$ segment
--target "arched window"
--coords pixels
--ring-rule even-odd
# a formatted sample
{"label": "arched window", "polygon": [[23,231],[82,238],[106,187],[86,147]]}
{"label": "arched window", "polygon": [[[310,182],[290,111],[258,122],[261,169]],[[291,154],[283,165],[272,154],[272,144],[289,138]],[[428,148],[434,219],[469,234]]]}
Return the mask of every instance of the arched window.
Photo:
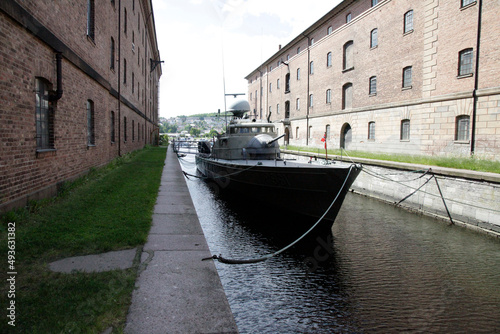
{"label": "arched window", "polygon": [[327,104],[331,103],[331,89],[327,89],[329,90],[326,90],[326,102]]}
{"label": "arched window", "polygon": [[310,71],[309,72],[311,75],[314,74],[314,63],[315,62],[311,61],[309,67]]}
{"label": "arched window", "polygon": [[353,58],[353,41],[350,41],[344,44],[343,53],[343,69],[346,70],[352,69],[354,67]]}
{"label": "arched window", "polygon": [[369,95],[376,95],[377,91],[377,78],[376,76],[372,76],[369,80]]}
{"label": "arched window", "polygon": [[412,31],[413,31],[413,10],[410,10],[404,14],[404,33],[408,33]]}
{"label": "arched window", "polygon": [[93,40],[95,39],[95,7],[94,0],[87,0],[87,36]]}
{"label": "arched window", "polygon": [[353,88],[353,87],[352,83],[346,83],[343,87],[342,105],[342,109],[347,109],[352,108]]}
{"label": "arched window", "polygon": [[378,29],[376,28],[371,31],[370,42],[370,47],[373,48],[378,46]]}
{"label": "arched window", "polygon": [[111,111],[110,114],[110,138],[112,143],[116,142],[115,141],[115,115],[114,111]]}
{"label": "arched window", "polygon": [[327,67],[331,67],[332,65],[332,52],[328,52],[327,57]]}
{"label": "arched window", "polygon": [[410,121],[409,119],[405,119],[401,121],[400,140],[404,140],[406,141],[410,139]]}
{"label": "arched window", "polygon": [[110,50],[110,69],[113,69],[114,71],[115,57],[115,42],[113,38],[114,37],[111,37]]}
{"label": "arched window", "polygon": [[37,150],[54,149],[54,117],[53,109],[49,107],[49,91],[51,90],[51,86],[49,82],[42,78],[36,78],[36,85],[35,96],[36,100],[35,107],[36,131],[36,146]]}
{"label": "arched window", "polygon": [[368,140],[375,140],[375,123],[376,122],[372,121],[368,123]]}
{"label": "arched window", "polygon": [[94,109],[94,102],[91,100],[87,100],[87,143],[90,147],[91,146],[95,145],[95,128]]}
{"label": "arched window", "polygon": [[127,80],[127,63],[126,59],[124,59],[123,64],[123,83],[126,84]]}
{"label": "arched window", "polygon": [[405,88],[411,88],[412,86],[412,67],[410,66],[403,68],[403,72],[402,87]]}

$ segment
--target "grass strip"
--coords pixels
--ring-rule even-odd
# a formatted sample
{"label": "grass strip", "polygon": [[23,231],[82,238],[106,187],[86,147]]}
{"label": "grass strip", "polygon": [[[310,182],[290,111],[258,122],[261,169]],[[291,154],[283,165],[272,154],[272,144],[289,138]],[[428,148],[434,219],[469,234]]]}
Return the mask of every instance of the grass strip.
{"label": "grass strip", "polygon": [[[113,325],[114,332],[122,332],[127,313],[136,276],[137,268],[99,273],[87,273],[77,272],[70,274],[54,273],[49,270],[47,264],[55,260],[77,255],[96,254],[109,251],[133,248],[145,244],[151,224],[153,210],[156,200],[166,153],[166,148],[147,148],[116,159],[105,167],[93,170],[85,176],[73,182],[65,184],[58,198],[31,203],[30,207],[9,212],[1,217],[0,248],[5,260],[0,276],[2,290],[0,304],[5,313],[0,324],[0,332],[45,333],[99,333]],[[17,273],[15,285],[15,298],[7,298],[9,289],[7,235],[9,223],[15,222],[15,269]],[[15,300],[16,310],[15,329],[8,324],[7,308],[11,300]]]}
{"label": "grass strip", "polygon": [[[474,157],[448,157],[432,156],[401,154],[392,154],[372,152],[356,151],[347,151],[347,154],[351,157],[368,159],[389,161],[409,163],[443,167],[469,170],[485,172],[500,173],[500,161],[481,159]],[[299,146],[288,146],[286,149],[291,151],[316,153],[324,155],[325,151],[324,149],[316,148],[311,148]],[[346,156],[346,152],[342,152],[338,149],[328,149],[328,155]]]}

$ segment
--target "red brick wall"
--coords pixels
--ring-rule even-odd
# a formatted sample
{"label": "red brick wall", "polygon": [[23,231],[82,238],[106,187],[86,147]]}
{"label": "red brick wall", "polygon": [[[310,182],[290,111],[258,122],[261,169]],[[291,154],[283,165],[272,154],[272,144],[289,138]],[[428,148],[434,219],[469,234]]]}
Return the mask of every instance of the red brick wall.
{"label": "red brick wall", "polygon": [[[94,42],[86,37],[86,2],[55,3],[51,1],[18,1],[21,5],[47,28],[51,34],[63,42],[62,79],[63,96],[56,102],[54,117],[54,151],[37,153],[35,113],[35,81],[38,76],[50,82],[54,91],[57,86],[56,64],[54,46],[42,38],[35,36],[38,32],[32,28],[25,29],[15,18],[0,9],[0,102],[0,211],[24,204],[29,199],[34,199],[54,194],[58,184],[86,172],[91,168],[103,165],[119,155],[141,148],[150,141],[157,115],[157,84],[161,70],[149,74],[149,60],[153,43],[151,39],[142,37],[144,21],[143,7],[140,1],[136,1],[135,12],[132,8],[132,1],[121,1],[125,6],[130,2],[128,13],[128,35],[135,30],[136,47],[133,52],[129,36],[122,37],[122,58],[129,58],[127,86],[118,82],[118,72],[123,70],[118,63],[118,10],[108,0],[96,12],[96,29]],[[87,146],[87,113],[86,104],[89,99],[94,102],[95,146]],[[110,69],[110,45],[111,35],[116,41],[116,57],[115,70]],[[111,141],[111,111],[115,112],[115,142]],[[127,141],[123,137],[123,118],[127,118]],[[116,95],[119,89],[125,103],[119,104]],[[132,71],[135,77],[135,86],[132,94],[131,79]],[[102,5],[96,1],[97,7]]]}
{"label": "red brick wall", "polygon": [[[500,97],[500,45],[497,41],[500,27],[497,23],[500,9],[499,1],[483,1],[481,43],[479,73],[458,78],[459,52],[467,48],[474,48],[474,63],[477,56],[476,51],[479,1],[461,9],[461,1],[436,1],[384,0],[372,9],[370,0],[343,1],[338,7],[307,29],[305,33],[316,41],[307,51],[307,37],[299,36],[261,65],[263,89],[262,108],[266,116],[271,105],[273,112],[272,121],[278,122],[281,134],[289,126],[290,144],[322,147],[320,140],[327,124],[331,126],[332,140],[330,147],[339,148],[342,126],[349,122],[353,131],[352,149],[383,152],[440,155],[452,154],[465,155],[470,154],[471,141],[455,141],[456,116],[469,115],[473,123],[473,93],[476,76],[479,80],[476,123],[477,127],[476,154],[498,159],[500,152],[500,116],[498,110]],[[260,105],[260,73],[256,70],[248,76],[252,107]],[[343,49],[345,42],[354,41],[354,69],[343,72]],[[342,110],[342,90],[345,83],[353,83],[353,108]],[[411,120],[410,141],[400,141],[400,121],[407,118]],[[402,89],[402,70],[407,66],[412,66],[412,89]],[[413,9],[413,32],[403,34],[404,14]],[[369,121],[376,121],[376,140],[367,140]],[[372,75],[377,77],[377,95],[369,95],[369,79]],[[378,46],[370,49],[370,33],[374,28],[378,28]],[[285,101],[290,101],[290,125],[283,125]],[[290,93],[283,92],[286,73],[291,74]],[[327,53],[332,51],[333,63],[331,67],[326,66]],[[332,89],[332,103],[326,103],[326,89]],[[288,65],[277,66],[277,61],[282,58],[285,62],[289,53]],[[313,108],[307,108],[310,93],[314,96]],[[345,24],[345,14],[352,12],[352,22]],[[308,75],[310,61],[314,61],[314,75]],[[313,129],[312,140],[306,140],[309,126]],[[301,80],[296,79],[297,68],[301,68]],[[327,29],[331,25],[334,33],[327,36]],[[300,110],[296,110],[296,99],[300,98]],[[275,89],[278,78],[281,82],[281,89]],[[296,55],[296,47],[301,45],[301,53]],[[280,105],[280,114],[276,113],[276,104]],[[273,90],[269,93],[269,83],[273,84]],[[299,127],[299,140],[295,133]],[[255,99],[256,89],[259,93]]]}

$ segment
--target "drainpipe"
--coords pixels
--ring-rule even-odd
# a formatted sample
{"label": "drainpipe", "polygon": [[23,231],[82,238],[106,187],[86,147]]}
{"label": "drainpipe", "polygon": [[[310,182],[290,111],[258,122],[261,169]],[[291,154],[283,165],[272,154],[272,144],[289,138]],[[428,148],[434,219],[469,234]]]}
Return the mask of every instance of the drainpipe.
{"label": "drainpipe", "polygon": [[259,90],[260,88],[259,97],[259,119],[262,119],[263,112],[262,107],[262,96],[263,88],[262,90],[263,71],[259,70],[258,70],[260,74],[260,85]]}
{"label": "drainpipe", "polygon": [[478,100],[477,93],[479,81],[479,63],[480,47],[481,31],[482,9],[482,0],[478,0],[478,25],[477,30],[476,53],[475,76],[473,95],[473,108],[472,115],[471,136],[471,140],[470,155],[474,156],[475,152],[476,126],[477,108]]}
{"label": "drainpipe", "polygon": [[310,37],[305,35],[303,36],[307,38],[307,65],[306,69],[307,73],[307,87],[306,102],[307,100],[306,107],[307,105],[306,112],[306,146],[310,145],[309,144],[309,135],[310,137],[309,128],[309,117],[310,99],[309,94],[310,96]]}
{"label": "drainpipe", "polygon": [[118,3],[119,10],[118,19],[118,85],[117,89],[118,99],[118,123],[118,156],[121,156],[121,9],[122,11],[121,4],[121,0],[119,0]]}
{"label": "drainpipe", "polygon": [[55,94],[53,94],[49,95],[49,101],[52,102],[58,101],[62,96],[63,95],[62,84],[62,53],[57,51],[56,56],[56,66],[57,80],[57,88]]}

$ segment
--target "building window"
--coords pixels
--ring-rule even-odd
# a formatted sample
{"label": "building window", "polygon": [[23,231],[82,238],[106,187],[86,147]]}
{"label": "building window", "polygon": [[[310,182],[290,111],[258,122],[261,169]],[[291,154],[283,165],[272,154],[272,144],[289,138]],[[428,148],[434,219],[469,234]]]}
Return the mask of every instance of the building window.
{"label": "building window", "polygon": [[405,119],[401,121],[400,138],[400,140],[409,140],[410,138],[410,121],[409,119]]}
{"label": "building window", "polygon": [[370,42],[370,47],[373,48],[377,47],[378,45],[378,29],[376,28],[371,31]]}
{"label": "building window", "polygon": [[124,33],[127,34],[127,11],[125,7],[124,10]]}
{"label": "building window", "polygon": [[461,0],[461,7],[465,7],[471,4],[476,3],[476,0]]}
{"label": "building window", "polygon": [[348,13],[346,16],[346,23],[349,23],[351,21],[352,17],[351,13]]}
{"label": "building window", "polygon": [[54,149],[54,120],[53,109],[49,107],[49,82],[41,78],[36,78],[36,102],[35,106],[36,128],[36,146],[37,150]]}
{"label": "building window", "polygon": [[457,117],[456,116],[456,121],[455,140],[458,141],[469,141],[469,133],[470,117],[467,115],[462,115]]}
{"label": "building window", "polygon": [[297,80],[300,80],[300,68],[297,68]]}
{"label": "building window", "polygon": [[310,41],[309,45],[312,46],[314,43],[314,38],[311,38]]}
{"label": "building window", "polygon": [[90,147],[91,146],[95,145],[95,127],[94,108],[94,102],[91,100],[87,100],[87,143]]}
{"label": "building window", "polygon": [[134,120],[132,120],[132,141],[136,140],[135,139],[135,127]]}
{"label": "building window", "polygon": [[326,140],[330,139],[330,126],[331,125],[327,124],[325,130],[326,134],[326,138],[325,138]]}
{"label": "building window", "polygon": [[126,59],[124,59],[123,66],[123,83],[126,84],[127,80],[127,63]]}
{"label": "building window", "polygon": [[412,31],[413,31],[413,10],[410,10],[404,14],[404,33],[408,33]]}
{"label": "building window", "polygon": [[352,83],[346,83],[343,87],[342,105],[342,109],[347,109],[352,108],[353,87]]}
{"label": "building window", "polygon": [[111,111],[110,116],[110,138],[112,143],[116,142],[115,141],[115,115],[114,111]]}
{"label": "building window", "polygon": [[327,67],[331,67],[332,65],[332,52],[328,52],[327,57]]}
{"label": "building window", "polygon": [[310,63],[309,70],[310,68],[310,72],[309,72],[311,75],[314,74],[314,63],[312,60]]}
{"label": "building window", "polygon": [[299,139],[299,127],[296,127],[296,137],[295,135],[296,139]]}
{"label": "building window", "polygon": [[371,0],[371,6],[373,7],[377,5],[378,4],[378,0]]}
{"label": "building window", "polygon": [[301,50],[301,49],[299,46],[297,49],[297,54],[299,54]]}
{"label": "building window", "polygon": [[377,78],[376,76],[372,76],[369,80],[369,95],[376,95],[377,91]]}
{"label": "building window", "polygon": [[473,50],[474,49],[471,48],[460,51],[459,56],[459,61],[458,76],[461,76],[473,74]]}
{"label": "building window", "polygon": [[113,38],[111,36],[110,51],[110,69],[114,70],[115,62],[115,42]]}
{"label": "building window", "polygon": [[269,83],[269,92],[272,92],[272,83]]}
{"label": "building window", "polygon": [[329,104],[331,103],[331,89],[327,89],[329,90],[326,90],[326,103]]}
{"label": "building window", "polygon": [[279,104],[277,104],[276,111],[278,115],[280,111],[279,108]]}
{"label": "building window", "polygon": [[95,7],[94,0],[87,0],[87,36],[92,39],[93,42],[95,38]]}
{"label": "building window", "polygon": [[405,67],[403,70],[403,74],[402,87],[405,88],[411,88],[412,86],[412,68],[410,65],[409,67]]}
{"label": "building window", "polygon": [[269,107],[269,114],[270,116],[272,112],[272,108],[270,105]]}
{"label": "building window", "polygon": [[344,70],[348,70],[353,68],[353,41],[350,41],[344,44],[343,53],[343,68]]}
{"label": "building window", "polygon": [[372,121],[368,123],[368,140],[375,140],[375,123],[376,122]]}
{"label": "building window", "polygon": [[128,141],[127,140],[127,117],[124,117],[123,127],[124,133],[124,142]]}
{"label": "building window", "polygon": [[300,110],[300,98],[297,98],[296,101],[296,110]]}
{"label": "building window", "polygon": [[280,89],[280,79],[277,79],[277,87],[275,88]]}
{"label": "building window", "polygon": [[312,139],[313,138],[312,133],[312,126],[309,126],[309,139]]}
{"label": "building window", "polygon": [[132,83],[131,81],[132,94],[136,93],[135,92],[135,79],[134,72],[132,72],[132,78],[131,76]]}
{"label": "building window", "polygon": [[327,35],[330,35],[333,31],[332,25],[331,27],[330,25],[327,29]]}
{"label": "building window", "polygon": [[309,107],[312,108],[313,106],[313,94],[310,94],[309,97]]}
{"label": "building window", "polygon": [[285,93],[289,93],[290,91],[290,73],[287,73],[285,76]]}

